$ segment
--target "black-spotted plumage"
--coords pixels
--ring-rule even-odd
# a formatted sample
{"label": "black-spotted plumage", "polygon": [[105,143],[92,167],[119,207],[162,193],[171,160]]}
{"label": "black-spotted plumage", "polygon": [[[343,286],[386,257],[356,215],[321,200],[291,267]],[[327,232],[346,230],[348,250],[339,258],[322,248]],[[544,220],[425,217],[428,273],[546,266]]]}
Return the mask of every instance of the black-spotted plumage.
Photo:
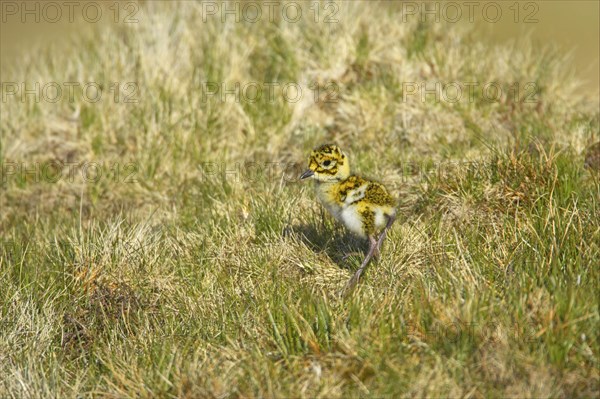
{"label": "black-spotted plumage", "polygon": [[387,231],[395,219],[396,212],[395,208],[396,202],[383,185],[356,175],[351,175],[348,158],[337,145],[327,144],[312,151],[308,164],[309,169],[303,174],[302,178],[312,177],[315,181],[317,195],[322,204],[331,212],[334,217],[345,225],[349,230],[362,237],[369,239],[370,245],[369,253],[354,278],[357,281],[364,268],[372,256],[377,254]]}

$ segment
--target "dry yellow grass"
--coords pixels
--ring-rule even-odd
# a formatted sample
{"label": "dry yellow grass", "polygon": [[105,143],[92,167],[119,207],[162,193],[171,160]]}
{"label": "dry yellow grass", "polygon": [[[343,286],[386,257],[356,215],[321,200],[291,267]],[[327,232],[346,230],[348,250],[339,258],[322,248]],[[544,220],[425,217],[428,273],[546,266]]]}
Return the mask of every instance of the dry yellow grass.
{"label": "dry yellow grass", "polygon": [[[137,24],[91,24],[69,43],[22,50],[19,60],[2,60],[2,82],[96,82],[104,88],[102,100],[92,104],[80,95],[54,103],[11,97],[2,103],[0,156],[3,166],[0,225],[0,397],[260,397],[439,396],[590,397],[599,395],[598,342],[599,175],[585,165],[586,149],[599,139],[598,98],[586,98],[559,51],[533,47],[526,39],[505,47],[488,47],[472,34],[452,24],[402,23],[397,4],[369,7],[363,2],[340,3],[335,24],[302,17],[297,23],[263,20],[254,24],[203,16],[202,2],[141,2]],[[363,283],[350,299],[338,295],[361,257],[342,261],[343,253],[364,248],[321,211],[310,188],[295,180],[311,148],[323,142],[335,142],[349,151],[360,171],[384,181],[400,199],[400,217],[385,243],[382,259],[368,268]],[[496,101],[486,101],[479,90],[455,103],[410,93],[411,85],[426,82],[498,84],[504,94]],[[226,86],[274,83],[273,97],[251,101],[207,94],[208,82]],[[297,83],[304,94],[298,102],[284,100],[284,84]],[[125,84],[135,83],[135,103],[124,103]],[[527,83],[539,90],[531,102],[523,101]],[[118,102],[109,88],[116,82],[122,93]],[[518,99],[507,93],[516,84],[522,90]]]}

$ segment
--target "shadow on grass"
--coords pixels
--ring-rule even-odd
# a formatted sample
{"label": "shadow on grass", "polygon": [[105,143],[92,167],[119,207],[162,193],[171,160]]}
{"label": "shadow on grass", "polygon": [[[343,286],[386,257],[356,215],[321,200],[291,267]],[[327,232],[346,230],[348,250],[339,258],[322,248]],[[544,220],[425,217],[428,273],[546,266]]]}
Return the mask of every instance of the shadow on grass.
{"label": "shadow on grass", "polygon": [[[354,270],[360,265],[368,249],[368,245],[367,241],[355,236],[349,232],[338,229],[331,231],[312,224],[301,224],[299,225],[291,225],[286,228],[285,233],[286,235],[298,237],[300,241],[307,245],[315,254],[324,253],[336,264],[342,269],[347,269]],[[343,258],[348,255],[346,259]]]}

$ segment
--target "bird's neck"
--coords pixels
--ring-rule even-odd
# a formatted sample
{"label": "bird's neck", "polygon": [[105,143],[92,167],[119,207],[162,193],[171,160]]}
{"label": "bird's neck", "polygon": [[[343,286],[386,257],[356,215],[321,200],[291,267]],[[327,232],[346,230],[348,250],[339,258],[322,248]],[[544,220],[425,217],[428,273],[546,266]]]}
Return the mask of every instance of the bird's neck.
{"label": "bird's neck", "polygon": [[339,187],[346,179],[339,176],[335,176],[337,177],[329,180],[319,181],[315,181],[315,185],[316,191],[319,197],[323,200],[327,202],[333,201],[337,194]]}

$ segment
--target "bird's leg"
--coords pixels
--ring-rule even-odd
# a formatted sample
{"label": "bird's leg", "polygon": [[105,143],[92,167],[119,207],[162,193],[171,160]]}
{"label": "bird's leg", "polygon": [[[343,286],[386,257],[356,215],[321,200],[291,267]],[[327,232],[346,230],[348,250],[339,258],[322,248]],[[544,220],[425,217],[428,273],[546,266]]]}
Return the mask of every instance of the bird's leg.
{"label": "bird's leg", "polygon": [[376,253],[375,257],[378,257],[379,255],[382,244],[386,236],[387,231],[390,229],[395,220],[396,216],[395,215],[391,215],[388,217],[388,221],[385,228],[384,229],[380,234],[377,240]]}
{"label": "bird's leg", "polygon": [[[377,261],[379,259],[380,253],[380,247],[379,240],[380,236],[379,236],[376,241],[377,242],[376,247],[373,254],[373,259],[374,257]],[[383,233],[384,232],[380,233],[383,234]]]}
{"label": "bird's leg", "polygon": [[342,260],[345,261],[350,257],[355,255],[358,256],[364,256],[365,254],[364,250],[358,250],[356,251],[352,251],[346,254],[342,257]]}
{"label": "bird's leg", "polygon": [[378,260],[380,255],[380,248],[376,246],[376,247],[373,254],[373,258],[376,260]]}
{"label": "bird's leg", "polygon": [[344,290],[344,295],[348,294],[350,289],[354,287],[357,284],[362,273],[372,258],[379,255],[381,246],[386,236],[387,232],[391,227],[396,219],[395,215],[388,216],[388,221],[383,231],[382,231],[377,239],[373,236],[369,236],[369,250],[364,260],[359,268],[353,276],[348,282]]}
{"label": "bird's leg", "polygon": [[353,276],[348,282],[346,286],[345,290],[352,288],[358,282],[361,275],[368,264],[372,258],[375,252],[377,245],[377,241],[374,236],[369,236],[369,250],[364,260],[359,268]]}

